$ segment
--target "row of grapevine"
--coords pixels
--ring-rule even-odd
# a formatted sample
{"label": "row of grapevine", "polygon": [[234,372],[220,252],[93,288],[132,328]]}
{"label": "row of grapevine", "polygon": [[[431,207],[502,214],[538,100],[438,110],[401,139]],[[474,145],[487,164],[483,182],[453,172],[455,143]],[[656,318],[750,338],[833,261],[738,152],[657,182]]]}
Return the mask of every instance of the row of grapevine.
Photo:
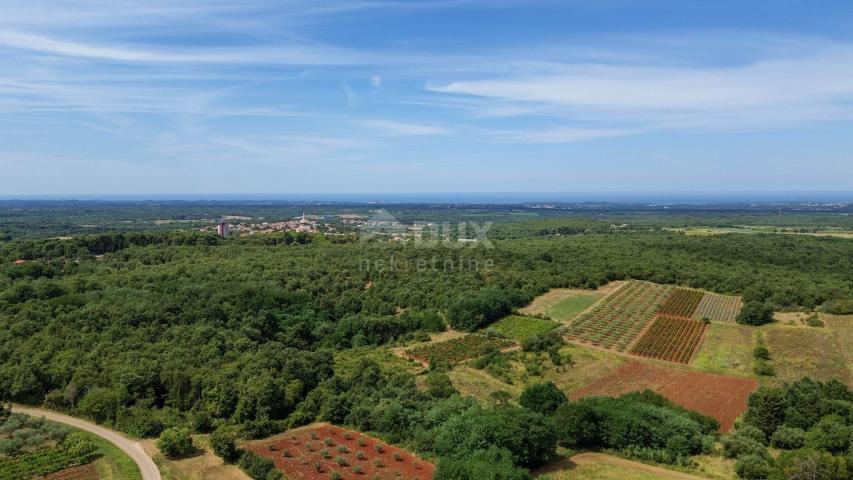
{"label": "row of grapevine", "polygon": [[484,346],[490,344],[495,346],[500,349],[505,349],[514,346],[516,343],[508,339],[475,334],[472,334],[445,341],[428,344],[412,348],[406,351],[407,355],[418,360],[426,362],[430,362],[438,360],[450,363],[456,363],[479,356],[481,351]]}
{"label": "row of grapevine", "polygon": [[631,349],[631,353],[645,357],[688,364],[699,345],[707,325],[703,322],[684,318],[680,316],[659,315],[651,326]]}
{"label": "row of grapevine", "polygon": [[94,453],[90,451],[80,451],[60,446],[0,459],[0,479],[28,479],[33,478],[91,462],[94,457]]}
{"label": "row of grapevine", "polygon": [[654,318],[656,312],[672,291],[672,286],[639,281],[630,281],[597,303],[591,310],[575,319],[571,324],[567,333],[569,339],[620,351],[624,351]]}
{"label": "row of grapevine", "polygon": [[664,315],[677,316],[687,318],[691,318],[704,296],[704,293],[700,291],[681,288],[676,288],[661,306],[657,313]]}
{"label": "row of grapevine", "polygon": [[715,321],[734,322],[739,314],[742,307],[741,297],[716,294],[712,293],[706,293],[700,302],[693,317],[698,320],[707,319]]}

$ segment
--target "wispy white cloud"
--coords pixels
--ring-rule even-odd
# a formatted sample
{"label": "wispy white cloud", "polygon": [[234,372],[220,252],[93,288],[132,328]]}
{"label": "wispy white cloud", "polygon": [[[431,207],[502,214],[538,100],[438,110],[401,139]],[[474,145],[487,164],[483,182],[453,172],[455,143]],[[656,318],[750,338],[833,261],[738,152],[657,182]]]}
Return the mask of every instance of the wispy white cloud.
{"label": "wispy white cloud", "polygon": [[384,120],[366,120],[357,122],[357,124],[389,133],[395,135],[414,136],[440,135],[450,133],[447,129],[439,126]]}

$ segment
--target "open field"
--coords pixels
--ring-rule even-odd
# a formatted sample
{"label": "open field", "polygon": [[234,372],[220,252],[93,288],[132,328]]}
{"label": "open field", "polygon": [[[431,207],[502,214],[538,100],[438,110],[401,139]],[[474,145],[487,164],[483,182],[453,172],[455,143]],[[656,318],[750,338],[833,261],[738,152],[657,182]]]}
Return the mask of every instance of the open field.
{"label": "open field", "polygon": [[489,326],[488,328],[496,330],[508,338],[519,342],[527,338],[540,334],[545,333],[557,327],[559,324],[551,320],[542,319],[531,317],[515,315],[510,315]]}
{"label": "open field", "polygon": [[702,477],[660,467],[641,463],[606,454],[596,453],[581,453],[568,458],[564,458],[536,472],[537,478],[555,480],[694,480],[704,480]]}
{"label": "open field", "polygon": [[838,229],[829,229],[811,232],[802,232],[787,228],[783,228],[772,226],[745,225],[733,227],[701,227],[671,228],[667,230],[682,232],[690,236],[702,236],[732,234],[736,233],[743,234],[762,234],[799,235],[821,237],[853,238],[853,231]]}
{"label": "open field", "polygon": [[623,285],[625,281],[614,281],[602,286],[595,290],[577,289],[553,289],[533,300],[531,304],[519,310],[522,315],[543,315],[561,322],[568,322],[606,295],[611,293]]}
{"label": "open field", "polygon": [[405,353],[412,358],[425,363],[429,362],[436,359],[452,363],[456,363],[476,357],[484,346],[490,344],[495,346],[500,349],[510,348],[515,344],[509,339],[488,337],[484,335],[472,334],[435,343],[429,343],[406,350]]}
{"label": "open field", "polygon": [[163,480],[252,480],[246,474],[235,465],[226,463],[212,452],[208,444],[206,435],[196,435],[193,442],[198,448],[194,453],[178,459],[166,459],[156,447],[156,439],[150,439],[142,442],[143,449],[152,456],[160,468]]}
{"label": "open field", "polygon": [[570,398],[575,399],[595,395],[616,396],[633,391],[652,390],[689,409],[694,410],[717,419],[720,423],[722,432],[730,430],[736,418],[746,409],[748,397],[759,385],[757,380],[719,375],[665,367],[644,362],[628,361],[610,374],[603,377],[585,387],[570,393]]}
{"label": "open field", "polygon": [[654,318],[656,312],[669,295],[673,287],[666,285],[660,285],[648,282],[630,281],[573,321],[568,332],[568,338],[619,351],[625,351],[629,346]]}
{"label": "open field", "polygon": [[[517,399],[526,385],[550,381],[563,391],[570,392],[581,388],[616,370],[624,361],[624,357],[606,351],[570,344],[559,350],[562,355],[571,355],[574,365],[569,367],[554,368],[549,361],[545,361],[546,366],[540,375],[531,375],[526,369],[523,362],[517,359],[510,361],[512,384],[504,383],[485,372],[463,364],[455,367],[449,374],[455,388],[465,395],[470,395],[484,402],[490,402],[489,395],[495,391],[502,390],[509,392]],[[519,351],[516,355],[520,357],[525,354]]]}
{"label": "open field", "polygon": [[682,317],[671,317],[667,315],[658,315],[652,324],[631,349],[631,353],[640,356],[681,363],[689,363],[701,341],[706,326],[704,322],[686,319]]}
{"label": "open field", "polygon": [[288,478],[296,480],[330,479],[332,472],[338,472],[340,480],[358,479],[362,478],[388,480],[403,478],[413,480],[429,480],[433,478],[434,466],[420,459],[408,452],[360,433],[329,425],[317,425],[288,432],[269,439],[249,443],[244,448],[273,460],[275,464]]}
{"label": "open field", "polygon": [[848,385],[853,385],[853,374],[851,374],[851,358],[853,322],[843,319],[821,316],[827,319],[825,327],[790,326],[783,324],[770,325],[762,329],[766,334],[766,341],[771,357],[771,363],[775,371],[777,381],[791,381],[806,376],[821,380],[836,379]]}
{"label": "open field", "polygon": [[739,375],[752,375],[752,351],[755,345],[755,335],[758,330],[753,327],[736,324],[718,323],[711,323],[706,330],[705,335],[693,362],[694,366],[708,372],[717,373],[729,373]]}

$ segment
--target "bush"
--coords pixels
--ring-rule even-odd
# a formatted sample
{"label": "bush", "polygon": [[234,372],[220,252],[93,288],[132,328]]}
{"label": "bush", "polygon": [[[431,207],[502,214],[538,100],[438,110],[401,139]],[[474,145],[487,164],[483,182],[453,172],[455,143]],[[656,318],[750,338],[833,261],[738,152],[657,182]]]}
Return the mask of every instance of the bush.
{"label": "bush", "polygon": [[271,459],[257,455],[252,452],[244,450],[240,455],[238,464],[241,469],[254,480],[271,480],[277,478],[281,478],[280,472],[275,469],[274,463]]}
{"label": "bush", "polygon": [[185,455],[191,451],[193,447],[193,441],[188,429],[184,428],[178,428],[175,427],[164,430],[161,434],[157,442],[157,447],[162,453],[168,457],[177,457]]}
{"label": "bush", "polygon": [[770,354],[769,350],[766,346],[762,345],[757,345],[753,350],[753,358],[761,360],[770,360]]}
{"label": "bush", "polygon": [[744,305],[736,319],[737,323],[756,326],[765,324],[773,321],[773,311],[772,307],[765,303],[756,301],[750,301]]}
{"label": "bush", "polygon": [[567,401],[566,395],[551,382],[535,384],[525,388],[520,397],[520,404],[524,407],[536,412],[546,415],[552,414],[561,405]]}
{"label": "bush", "polygon": [[215,431],[210,435],[209,440],[212,451],[226,462],[233,462],[237,459],[238,453],[236,445],[236,437],[231,431],[221,428]]}
{"label": "bush", "polygon": [[766,361],[762,359],[754,360],[753,370],[756,375],[765,376],[775,376],[775,371],[771,365]]}
{"label": "bush", "polygon": [[793,479],[808,479],[827,480],[844,479],[849,478],[849,458],[837,457],[825,452],[820,452],[809,449],[800,449],[798,450],[782,452],[776,461],[771,478],[784,480]]}
{"label": "bush", "polygon": [[760,480],[767,479],[771,472],[771,468],[767,459],[758,455],[750,454],[739,457],[735,465],[735,469],[738,476],[743,479],[752,480]]}
{"label": "bush", "polygon": [[742,425],[736,430],[735,435],[751,439],[756,441],[764,445],[767,445],[767,438],[763,432],[755,426],[749,425]]}
{"label": "bush", "polygon": [[527,470],[518,468],[514,465],[511,452],[491,446],[488,450],[478,450],[464,456],[456,456],[449,458],[444,458],[440,460],[435,471],[434,480],[530,480],[531,477]]}
{"label": "bush", "polygon": [[430,372],[426,378],[427,393],[434,398],[447,398],[457,393],[448,375],[443,372]]}
{"label": "bush", "polygon": [[753,455],[769,459],[769,455],[765,446],[761,443],[751,438],[734,434],[722,438],[723,456],[727,458],[739,458],[748,455]]}
{"label": "bush", "polygon": [[783,425],[776,429],[771,438],[771,446],[782,449],[791,450],[802,448],[804,444],[806,432],[802,429],[799,428],[789,427]]}

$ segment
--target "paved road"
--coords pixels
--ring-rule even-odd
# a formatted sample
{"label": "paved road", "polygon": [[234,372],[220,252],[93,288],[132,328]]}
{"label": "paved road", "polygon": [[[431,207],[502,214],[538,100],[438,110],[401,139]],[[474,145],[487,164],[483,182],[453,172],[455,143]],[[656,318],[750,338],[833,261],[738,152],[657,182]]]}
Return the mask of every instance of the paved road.
{"label": "paved road", "polygon": [[115,432],[90,422],[51,411],[12,405],[12,412],[25,414],[36,417],[43,417],[48,420],[68,425],[94,434],[108,441],[127,454],[137,465],[141,473],[143,480],[161,480],[161,476],[158,468],[139,443],[133,441]]}

